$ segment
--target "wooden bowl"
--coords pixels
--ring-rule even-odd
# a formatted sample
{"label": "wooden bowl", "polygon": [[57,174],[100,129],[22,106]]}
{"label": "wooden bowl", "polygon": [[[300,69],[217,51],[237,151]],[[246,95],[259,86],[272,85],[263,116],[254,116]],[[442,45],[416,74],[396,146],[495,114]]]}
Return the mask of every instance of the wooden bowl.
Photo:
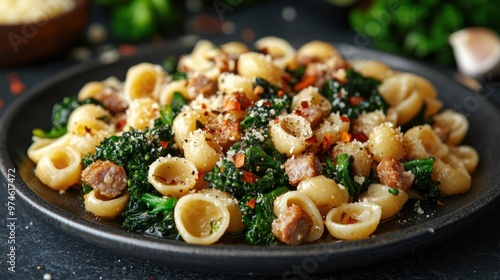
{"label": "wooden bowl", "polygon": [[2,38],[0,45],[0,67],[18,66],[50,57],[70,46],[82,38],[85,32],[90,16],[90,0],[76,0],[75,7],[69,11],[52,18],[38,22],[31,23],[4,25],[0,25],[0,38]]}

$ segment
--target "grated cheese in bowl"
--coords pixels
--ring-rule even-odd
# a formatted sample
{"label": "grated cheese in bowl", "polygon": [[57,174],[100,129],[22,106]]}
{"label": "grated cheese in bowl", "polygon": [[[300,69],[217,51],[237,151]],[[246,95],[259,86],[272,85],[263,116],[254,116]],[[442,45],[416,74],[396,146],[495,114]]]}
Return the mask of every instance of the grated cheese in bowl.
{"label": "grated cheese in bowl", "polygon": [[15,0],[2,0],[0,3],[0,25],[25,24],[39,22],[44,22],[48,20],[71,10],[75,7],[75,0],[21,0],[23,1]]}

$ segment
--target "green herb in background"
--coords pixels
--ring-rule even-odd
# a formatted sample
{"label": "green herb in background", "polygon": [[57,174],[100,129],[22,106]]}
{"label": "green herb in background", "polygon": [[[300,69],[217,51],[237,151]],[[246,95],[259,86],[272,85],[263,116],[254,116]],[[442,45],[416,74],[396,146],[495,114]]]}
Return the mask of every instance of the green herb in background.
{"label": "green herb in background", "polygon": [[111,28],[114,35],[123,40],[132,42],[150,38],[155,35],[159,35],[166,36],[171,35],[177,31],[181,26],[182,10],[178,6],[178,2],[171,0],[94,0],[97,5],[109,11],[111,19]]}
{"label": "green herb in background", "polygon": [[382,50],[401,55],[407,55],[422,59],[428,59],[438,63],[451,65],[454,61],[453,53],[447,37],[452,33],[466,27],[475,26],[486,27],[500,33],[500,5],[494,0],[407,0],[396,1],[392,0],[374,0],[368,4],[363,2],[350,12],[349,22],[355,31],[370,38],[374,46]]}

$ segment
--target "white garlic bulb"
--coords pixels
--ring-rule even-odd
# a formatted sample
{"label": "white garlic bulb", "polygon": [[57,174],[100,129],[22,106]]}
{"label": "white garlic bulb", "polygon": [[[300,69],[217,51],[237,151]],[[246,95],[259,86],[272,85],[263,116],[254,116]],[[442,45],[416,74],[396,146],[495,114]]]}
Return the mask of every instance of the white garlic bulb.
{"label": "white garlic bulb", "polygon": [[455,32],[450,35],[449,40],[453,50],[459,71],[468,76],[477,77],[487,75],[496,75],[500,74],[500,37],[494,31],[481,27],[470,27]]}

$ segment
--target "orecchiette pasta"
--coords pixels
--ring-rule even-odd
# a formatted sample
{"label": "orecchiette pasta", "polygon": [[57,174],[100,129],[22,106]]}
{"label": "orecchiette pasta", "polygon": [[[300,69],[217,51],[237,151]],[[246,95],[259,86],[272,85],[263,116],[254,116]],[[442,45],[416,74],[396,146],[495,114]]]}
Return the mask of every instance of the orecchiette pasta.
{"label": "orecchiette pasta", "polygon": [[45,155],[41,157],[36,166],[35,173],[38,178],[46,185],[55,190],[65,190],[77,183],[80,178],[81,166],[81,157],[79,153],[70,147],[58,147],[49,150]]}
{"label": "orecchiette pasta", "polygon": [[106,110],[99,106],[91,104],[87,104],[79,107],[74,111],[73,111],[68,120],[68,124],[67,129],[69,133],[80,135],[84,135],[88,133],[92,134],[96,134],[102,131],[112,133],[110,132],[114,132],[114,127],[109,121],[110,117],[110,113]]}
{"label": "orecchiette pasta", "polygon": [[294,155],[299,154],[306,149],[307,145],[306,140],[313,135],[309,122],[305,118],[291,114],[278,117],[278,119],[270,125],[270,133],[272,141],[278,151],[288,155]]}
{"label": "orecchiette pasta", "polygon": [[183,145],[184,154],[185,158],[191,162],[196,165],[197,169],[202,172],[207,172],[213,169],[216,164],[221,156],[222,151],[220,146],[216,142],[211,134],[205,131],[198,129],[191,133],[190,134]]}
{"label": "orecchiette pasta", "polygon": [[131,102],[127,111],[126,123],[128,128],[132,128],[140,130],[144,130],[145,128],[153,126],[153,121],[159,117],[160,115],[159,111],[160,109],[158,102],[151,98],[147,97],[135,99]]}
{"label": "orecchiette pasta", "polygon": [[159,96],[159,104],[162,105],[171,104],[173,99],[174,93],[177,92],[181,93],[185,98],[189,98],[188,92],[187,89],[187,81],[185,80],[175,80],[177,81],[173,81],[166,83],[160,91]]}
{"label": "orecchiette pasta", "polygon": [[66,134],[56,139],[43,138],[39,138],[33,137],[35,138],[33,142],[28,149],[27,153],[30,160],[36,163],[53,148],[63,147],[67,146],[72,136],[70,134]]}
{"label": "orecchiette pasta", "polygon": [[468,121],[464,115],[449,109],[435,115],[433,119],[437,123],[445,127],[449,132],[445,143],[451,146],[455,146],[461,143],[465,137],[469,127]]}
{"label": "orecchiette pasta", "polygon": [[417,75],[408,73],[399,73],[391,76],[383,81],[379,88],[379,92],[390,105],[393,106],[398,113],[398,125],[402,125],[406,123],[417,115],[425,104],[425,115],[429,116],[434,114],[440,110],[443,103],[436,99],[437,95],[436,90],[429,81]]}
{"label": "orecchiette pasta", "polygon": [[438,158],[440,158],[448,154],[449,148],[446,144],[442,142],[435,132],[432,129],[429,125],[422,125],[413,127],[404,133],[403,139],[403,143],[407,156],[411,159],[420,159],[427,158],[431,156]]}
{"label": "orecchiette pasta", "polygon": [[121,214],[125,208],[129,199],[130,195],[126,193],[114,198],[110,199],[99,195],[94,189],[84,196],[84,204],[86,210],[101,218],[108,219],[112,219]]}
{"label": "orecchiette pasta", "polygon": [[349,64],[356,70],[364,76],[373,78],[382,81],[394,74],[394,71],[387,65],[379,61],[373,60],[354,59],[349,61]]}
{"label": "orecchiette pasta", "polygon": [[328,99],[327,99],[322,95],[320,94],[318,89],[313,87],[307,87],[294,96],[292,102],[292,109],[299,109],[303,107],[305,101],[308,105],[315,105],[319,106],[325,115],[329,115],[332,109],[332,106]]}
{"label": "orecchiette pasta", "polygon": [[341,185],[337,184],[333,179],[328,178],[323,175],[312,177],[301,181],[297,187],[297,191],[303,193],[311,199],[318,209],[322,216],[325,216],[332,208],[348,203],[349,199],[349,194],[347,189]]}
{"label": "orecchiette pasta", "polygon": [[231,94],[229,93],[236,93],[240,92],[244,94],[249,100],[256,101],[261,97],[254,93],[252,80],[250,78],[241,76],[231,73],[224,73],[218,76],[218,87],[220,92]]}
{"label": "orecchiette pasta", "polygon": [[459,146],[455,146],[449,147],[449,154],[453,155],[455,157],[459,160],[460,160],[469,173],[473,173],[476,169],[477,166],[479,162],[479,156],[476,150],[473,148],[469,146],[465,145],[461,145]]}
{"label": "orecchiette pasta", "polygon": [[193,193],[180,198],[175,207],[174,215],[175,223],[181,237],[188,243],[204,245],[212,244],[218,241],[222,236],[228,227],[230,222],[230,214],[226,205],[217,198],[213,196],[200,193]]}
{"label": "orecchiette pasta", "polygon": [[158,65],[147,63],[142,63],[131,67],[128,71],[125,81],[124,88],[124,92],[126,99],[130,102],[138,98],[143,98],[147,97],[152,98],[158,98],[159,93],[163,83],[167,80],[167,76],[163,69]]}
{"label": "orecchiette pasta", "polygon": [[360,141],[353,141],[352,142],[340,143],[334,146],[332,153],[333,157],[338,157],[339,155],[344,154],[352,155],[354,158],[353,169],[355,174],[367,177],[369,176],[372,168],[373,158],[372,156]]}
{"label": "orecchiette pasta", "polygon": [[385,157],[391,157],[399,160],[404,157],[405,153],[403,142],[403,134],[391,123],[383,123],[373,128],[368,137],[367,146],[368,150],[372,153],[375,161],[379,162]]}
{"label": "orecchiette pasta", "polygon": [[289,206],[296,204],[311,217],[313,224],[311,229],[308,235],[305,239],[306,242],[311,242],[316,240],[320,238],[323,233],[324,229],[323,220],[321,214],[316,206],[312,200],[308,196],[301,192],[297,191],[290,191],[278,197],[274,202],[274,214],[279,218],[281,213],[284,213]]}
{"label": "orecchiette pasta", "polygon": [[273,63],[281,69],[285,69],[290,62],[294,59],[295,53],[295,49],[285,40],[275,37],[271,36],[269,37],[265,37],[258,40],[255,43],[256,48],[270,55],[273,59]]}
{"label": "orecchiette pasta", "polygon": [[276,85],[280,85],[281,83],[282,70],[273,64],[271,57],[260,53],[250,52],[240,54],[237,66],[237,73],[242,76],[249,78],[253,78],[260,77]]}
{"label": "orecchiette pasta", "polygon": [[374,232],[380,221],[382,212],[381,207],[375,204],[366,202],[360,202],[356,203],[350,203],[332,209],[327,215],[325,219],[325,225],[329,232],[335,237],[344,240],[356,240],[366,238],[370,236]]}
{"label": "orecchiette pasta", "polygon": [[157,191],[166,196],[179,197],[186,195],[195,189],[195,186],[198,179],[198,171],[195,165],[191,162],[183,158],[173,157],[160,157],[150,165],[148,175],[148,181],[154,186]]}
{"label": "orecchiette pasta", "polygon": [[303,45],[297,50],[297,60],[302,61],[312,60],[317,61],[323,61],[329,58],[339,55],[335,47],[330,43],[318,40],[314,40]]}
{"label": "orecchiette pasta", "polygon": [[407,192],[400,190],[392,190],[388,186],[380,184],[371,184],[366,192],[361,195],[360,201],[372,203],[377,205],[381,207],[381,220],[387,219],[393,216],[400,211],[409,198],[409,196]]}
{"label": "orecchiette pasta", "polygon": [[242,215],[240,210],[238,206],[238,201],[232,197],[232,195],[226,192],[211,188],[207,188],[200,191],[200,192],[214,197],[224,203],[228,210],[230,215],[229,224],[226,231],[230,233],[237,233],[241,232],[246,228],[242,221]]}
{"label": "orecchiette pasta", "polygon": [[460,159],[456,157],[449,153],[448,155],[436,160],[434,164],[433,175],[432,175],[434,179],[440,182],[439,189],[442,195],[446,196],[460,194],[467,192],[471,186],[471,178],[470,174],[465,167]]}

